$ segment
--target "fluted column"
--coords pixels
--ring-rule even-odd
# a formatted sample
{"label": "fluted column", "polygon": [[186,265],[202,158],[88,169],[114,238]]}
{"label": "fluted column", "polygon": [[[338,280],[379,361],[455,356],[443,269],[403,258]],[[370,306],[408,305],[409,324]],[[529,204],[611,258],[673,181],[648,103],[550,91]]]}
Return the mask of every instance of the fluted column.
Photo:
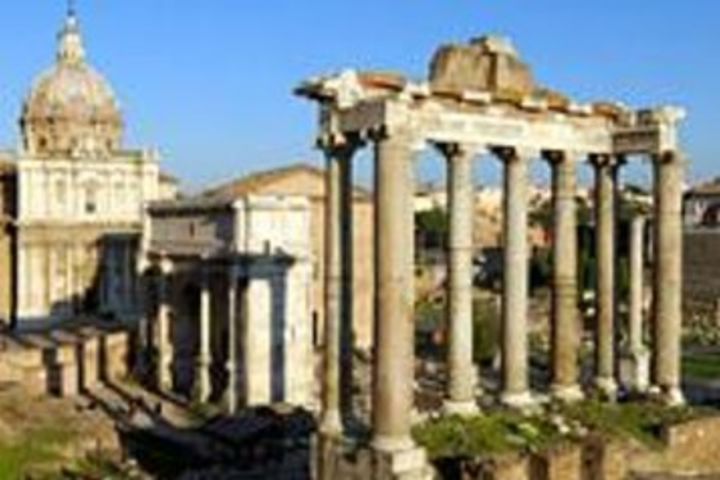
{"label": "fluted column", "polygon": [[473,338],[472,239],[474,204],[474,193],[472,169],[475,151],[465,146],[449,145],[442,148],[447,159],[448,169],[448,200],[449,234],[448,277],[447,287],[449,338],[447,354],[448,378],[446,397],[444,405],[446,412],[452,414],[471,415],[478,411],[475,395],[475,387],[477,382],[473,360]]}
{"label": "fluted column", "polygon": [[377,141],[375,164],[375,243],[376,282],[375,297],[375,352],[373,370],[373,445],[378,450],[387,452],[409,449],[414,446],[410,434],[414,376],[414,328],[412,294],[413,281],[412,256],[413,249],[408,243],[411,238],[412,212],[413,160],[413,144],[411,136],[394,132],[389,136],[385,135]]}
{"label": "fluted column", "polygon": [[231,415],[236,413],[238,408],[238,400],[239,380],[238,376],[239,342],[238,334],[240,329],[238,327],[238,320],[237,295],[238,273],[235,266],[231,266],[228,273],[227,304],[228,336],[227,368],[228,376],[228,380],[226,394],[226,402],[228,411]]}
{"label": "fluted column", "polygon": [[654,157],[655,171],[655,185],[656,253],[654,287],[653,297],[654,301],[654,326],[652,364],[653,382],[666,402],[672,404],[682,404],[684,401],[680,386],[682,308],[682,220],[681,216],[683,172],[684,167],[681,156],[676,152],[670,152]]}
{"label": "fluted column", "polygon": [[612,156],[599,155],[592,158],[595,169],[596,246],[597,278],[596,305],[596,329],[595,358],[596,364],[595,385],[604,396],[611,399],[615,397],[617,390],[617,384],[615,378],[615,221],[616,165]]}
{"label": "fluted column", "polygon": [[583,395],[579,385],[578,357],[581,329],[578,307],[577,278],[577,218],[576,195],[576,159],[567,153],[554,152],[545,154],[552,168],[553,218],[553,278],[552,301],[552,394],[557,398],[564,401],[573,401],[581,399]]}
{"label": "fluted column", "polygon": [[322,399],[322,414],[320,428],[325,435],[340,436],[343,432],[341,406],[341,363],[343,322],[344,314],[352,305],[343,305],[343,278],[344,250],[346,249],[347,233],[343,232],[343,227],[347,227],[344,217],[347,213],[344,203],[343,195],[346,182],[354,149],[348,144],[325,146],[326,163],[325,232],[325,312]]}
{"label": "fluted column", "polygon": [[198,365],[198,377],[199,388],[198,392],[200,401],[205,402],[209,400],[211,393],[211,379],[210,375],[211,361],[211,322],[210,299],[209,274],[206,270],[202,272],[200,295],[200,326],[199,330],[200,336],[200,349]]}
{"label": "fluted column", "polygon": [[504,203],[503,226],[504,248],[503,259],[502,342],[502,366],[501,401],[508,406],[520,408],[533,402],[529,391],[528,372],[528,341],[527,337],[528,293],[528,239],[527,216],[528,186],[528,160],[527,155],[511,148],[496,149],[497,154],[504,164]]}
{"label": "fluted column", "polygon": [[158,297],[159,303],[157,311],[157,331],[156,335],[157,341],[158,358],[157,367],[157,384],[160,391],[169,391],[172,387],[172,374],[173,352],[172,343],[170,337],[170,330],[171,314],[169,277],[172,272],[172,263],[167,258],[160,261],[160,270],[158,280]]}

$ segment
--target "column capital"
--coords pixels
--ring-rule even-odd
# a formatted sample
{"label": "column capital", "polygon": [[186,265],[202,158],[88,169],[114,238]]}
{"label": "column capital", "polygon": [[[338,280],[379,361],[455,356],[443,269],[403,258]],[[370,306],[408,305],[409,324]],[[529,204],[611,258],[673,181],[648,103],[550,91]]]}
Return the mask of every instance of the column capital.
{"label": "column capital", "polygon": [[376,142],[396,142],[406,144],[410,150],[417,152],[424,150],[427,146],[427,140],[421,134],[410,127],[393,126],[389,125],[384,125],[373,129],[368,132],[368,138]]}
{"label": "column capital", "polygon": [[597,168],[610,167],[620,167],[626,162],[625,155],[606,154],[597,154],[591,153],[589,156],[589,161],[593,166]]}
{"label": "column capital", "polygon": [[652,155],[652,159],[655,163],[662,164],[677,164],[684,165],[689,163],[686,156],[683,152],[676,150],[667,150],[662,152],[656,153]]}
{"label": "column capital", "polygon": [[583,152],[574,150],[542,150],[541,153],[542,158],[552,165],[563,163],[568,161],[577,160],[581,158],[585,155]]}
{"label": "column capital", "polygon": [[161,274],[166,275],[172,274],[175,268],[174,263],[169,257],[163,255],[159,260],[158,264]]}
{"label": "column capital", "polygon": [[439,151],[449,160],[458,157],[473,158],[488,152],[488,147],[483,144],[444,142],[434,144],[438,151]]}
{"label": "column capital", "polygon": [[522,147],[494,146],[490,146],[489,149],[494,155],[504,162],[519,161],[530,160],[528,159],[536,158],[540,156],[539,150],[530,148]]}
{"label": "column capital", "polygon": [[317,137],[316,142],[316,148],[322,150],[325,154],[334,156],[338,155],[345,156],[351,156],[357,150],[363,146],[365,142],[362,136],[358,133],[330,132],[324,132]]}

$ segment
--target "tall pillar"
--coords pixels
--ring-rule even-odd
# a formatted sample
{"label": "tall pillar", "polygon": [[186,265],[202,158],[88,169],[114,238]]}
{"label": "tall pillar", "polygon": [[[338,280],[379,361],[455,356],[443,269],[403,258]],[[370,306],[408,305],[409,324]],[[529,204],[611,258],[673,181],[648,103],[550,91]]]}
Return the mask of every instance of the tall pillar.
{"label": "tall pillar", "polygon": [[592,158],[595,169],[596,247],[597,277],[596,308],[596,334],[595,357],[596,363],[595,384],[600,393],[612,400],[615,396],[617,391],[615,376],[615,237],[615,201],[616,165],[611,156],[599,155]]}
{"label": "tall pillar", "polygon": [[527,216],[528,184],[528,157],[512,148],[502,148],[495,151],[504,164],[504,198],[503,231],[504,243],[503,262],[502,339],[502,363],[501,400],[505,405],[516,408],[521,408],[533,403],[529,390],[528,371],[528,350],[527,327],[528,303],[528,239]]}
{"label": "tall pillar", "polygon": [[322,402],[322,413],[320,429],[327,436],[341,436],[343,431],[341,407],[341,366],[342,338],[344,313],[353,306],[343,304],[343,268],[344,260],[343,255],[346,247],[347,233],[343,232],[343,227],[347,227],[343,218],[347,213],[347,209],[342,209],[345,205],[344,190],[348,188],[346,184],[353,150],[350,146],[344,145],[326,147],[326,189],[325,212],[325,309]]}
{"label": "tall pillar", "polygon": [[231,266],[228,277],[227,301],[228,337],[227,369],[228,375],[228,381],[226,393],[226,401],[228,413],[232,415],[236,413],[238,408],[238,392],[239,388],[238,369],[238,364],[239,354],[238,349],[239,343],[238,334],[239,330],[238,325],[237,291],[238,277],[238,273],[235,266]]}
{"label": "tall pillar", "polygon": [[472,272],[472,236],[474,205],[474,192],[472,171],[474,151],[464,146],[456,145],[442,147],[448,162],[448,204],[449,224],[448,303],[449,344],[447,353],[448,381],[444,407],[447,413],[453,414],[470,415],[477,413],[478,409],[475,397],[476,377],[473,359],[473,309]]}
{"label": "tall pillar", "polygon": [[346,418],[353,415],[353,356],[355,340],[354,329],[354,211],[353,154],[356,149],[360,147],[360,143],[353,143],[351,151],[346,153],[340,164],[340,177],[341,193],[340,212],[341,273],[340,360],[340,405],[341,415]]}
{"label": "tall pillar", "polygon": [[198,365],[197,377],[199,384],[199,398],[201,402],[205,402],[209,400],[212,389],[210,371],[212,361],[211,346],[211,312],[210,299],[209,272],[203,271],[202,273],[200,295],[200,351]]}
{"label": "tall pillar", "polygon": [[644,274],[644,237],[645,217],[642,213],[638,213],[632,219],[630,237],[629,305],[629,338],[620,363],[620,372],[622,383],[628,390],[636,392],[643,392],[647,390],[649,382],[649,353],[643,342],[643,296],[644,284],[643,280]]}
{"label": "tall pillar", "polygon": [[553,220],[553,278],[552,301],[552,384],[551,389],[553,396],[563,401],[576,401],[583,397],[579,382],[578,355],[581,333],[581,327],[578,308],[577,275],[577,219],[576,196],[576,159],[567,153],[559,152],[545,154],[552,168]]}
{"label": "tall pillar", "polygon": [[682,404],[684,401],[680,386],[682,307],[682,221],[681,215],[683,172],[684,167],[681,156],[676,152],[668,152],[654,157],[655,171],[655,192],[656,246],[655,272],[653,297],[654,301],[654,326],[652,365],[653,382],[666,402],[670,404]]}
{"label": "tall pillar", "polygon": [[157,342],[158,359],[157,364],[157,384],[160,391],[169,391],[172,387],[172,374],[173,352],[172,343],[170,337],[170,317],[171,313],[170,298],[171,294],[168,278],[172,272],[172,263],[167,259],[162,259],[160,263],[160,271],[158,279],[158,297],[159,303],[157,311],[157,330],[156,334]]}
{"label": "tall pillar", "polygon": [[378,140],[376,148],[375,169],[375,266],[376,270],[375,309],[375,352],[373,370],[374,386],[372,404],[373,445],[378,451],[389,452],[411,449],[414,445],[410,435],[414,377],[414,326],[412,296],[412,249],[408,242],[410,235],[407,231],[412,222],[411,193],[414,184],[412,140],[406,135],[393,133]]}

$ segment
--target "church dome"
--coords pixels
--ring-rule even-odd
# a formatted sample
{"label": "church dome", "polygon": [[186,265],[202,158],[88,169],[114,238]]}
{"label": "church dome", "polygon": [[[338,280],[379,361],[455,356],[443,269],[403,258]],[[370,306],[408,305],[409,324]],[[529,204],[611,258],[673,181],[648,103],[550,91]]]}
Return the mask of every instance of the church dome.
{"label": "church dome", "polygon": [[20,121],[25,149],[34,156],[95,157],[107,155],[120,148],[123,132],[123,118],[112,88],[103,77],[87,64],[81,35],[77,19],[74,14],[70,13],[60,34],[56,65],[38,77],[24,104]]}

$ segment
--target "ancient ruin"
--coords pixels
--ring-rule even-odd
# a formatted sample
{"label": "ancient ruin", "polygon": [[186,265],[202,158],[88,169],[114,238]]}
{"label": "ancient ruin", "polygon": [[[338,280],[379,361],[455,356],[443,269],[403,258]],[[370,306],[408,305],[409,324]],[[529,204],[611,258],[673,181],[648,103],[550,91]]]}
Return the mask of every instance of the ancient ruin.
{"label": "ancient ruin", "polygon": [[[615,197],[618,172],[630,158],[651,158],[655,176],[655,254],[651,358],[651,389],[668,405],[680,405],[681,263],[682,244],[681,193],[685,163],[676,134],[684,111],[668,106],[634,111],[618,103],[581,104],[539,85],[508,39],[484,36],[465,45],[443,46],[432,60],[428,81],[414,82],[399,74],[351,71],[310,79],[298,87],[295,93],[317,103],[320,114],[317,142],[327,157],[327,180],[326,331],[321,426],[324,439],[338,439],[344,434],[341,383],[341,329],[349,314],[340,299],[348,281],[342,259],[352,247],[346,219],[352,214],[347,201],[354,155],[365,145],[375,149],[375,333],[371,428],[375,478],[429,478],[422,452],[412,441],[414,331],[413,300],[413,222],[414,160],[422,149],[436,147],[447,161],[450,228],[449,280],[450,334],[447,362],[449,370],[445,408],[451,413],[472,414],[478,410],[475,394],[476,374],[472,359],[471,211],[473,159],[489,153],[502,162],[504,175],[504,277],[502,307],[502,348],[501,402],[512,408],[526,408],[535,402],[528,383],[527,314],[528,290],[527,206],[528,162],[539,157],[545,159],[552,170],[554,205],[554,249],[552,305],[552,396],[568,402],[583,398],[578,369],[579,327],[576,278],[577,255],[575,198],[576,168],[580,162],[589,161],[595,172],[598,279],[594,387],[611,400],[617,392],[615,337]],[[640,272],[633,267],[633,307],[637,312]],[[633,346],[638,349],[638,315],[633,315]]]}

